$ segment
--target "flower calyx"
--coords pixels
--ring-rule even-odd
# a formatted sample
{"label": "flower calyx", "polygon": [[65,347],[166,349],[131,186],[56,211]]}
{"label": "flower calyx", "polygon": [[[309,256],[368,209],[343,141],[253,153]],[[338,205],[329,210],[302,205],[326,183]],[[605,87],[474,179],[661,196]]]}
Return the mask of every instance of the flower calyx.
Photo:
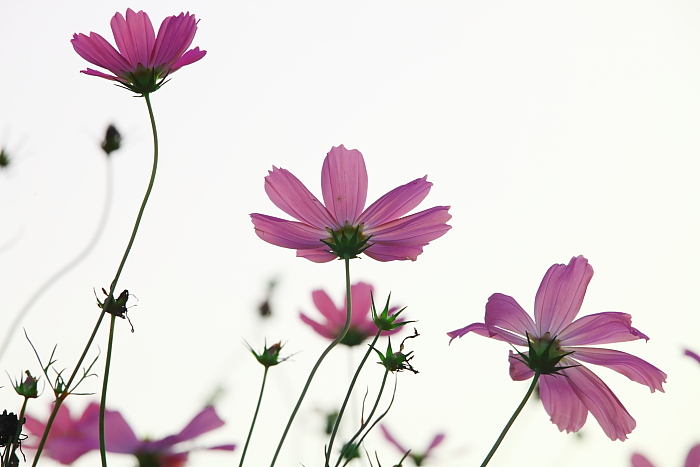
{"label": "flower calyx", "polygon": [[344,226],[338,230],[328,230],[331,236],[331,239],[320,241],[330,248],[329,253],[336,255],[340,259],[350,259],[357,258],[363,252],[373,244],[367,244],[371,236],[365,236],[361,233],[362,225],[356,226],[352,226],[346,221]]}
{"label": "flower calyx", "polygon": [[371,308],[372,320],[379,330],[384,331],[391,331],[401,327],[407,324],[415,322],[416,321],[403,321],[395,323],[396,318],[407,308],[405,307],[393,314],[389,314],[390,310],[389,301],[390,303],[391,293],[388,297],[384,308],[381,313],[377,313],[372,292],[370,290],[371,302]]}
{"label": "flower calyx", "polygon": [[25,371],[26,376],[24,380],[20,382],[15,382],[13,386],[17,394],[27,399],[30,398],[38,398],[38,380],[32,376],[29,371]]}
{"label": "flower calyx", "polygon": [[101,302],[94,291],[97,302],[99,308],[112,315],[123,319],[127,319],[131,327],[131,332],[134,333],[134,327],[127,315],[128,309],[126,304],[129,299],[130,295],[128,290],[124,289],[116,299],[115,299],[112,293],[108,294],[106,290],[102,287],[102,291],[107,298],[102,302]]}
{"label": "flower calyx", "polygon": [[529,352],[526,354],[516,350],[519,356],[520,361],[534,371],[542,375],[552,374],[563,376],[559,371],[579,365],[561,366],[557,366],[563,358],[574,353],[573,351],[567,352],[563,351],[559,346],[558,340],[548,332],[539,338],[535,338],[527,334]]}
{"label": "flower calyx", "polygon": [[405,338],[400,345],[399,351],[394,352],[391,345],[391,340],[390,336],[387,349],[385,355],[376,349],[374,349],[377,353],[380,359],[378,363],[384,366],[387,371],[396,372],[400,372],[407,369],[415,374],[420,373],[413,368],[409,361],[414,358],[413,351],[404,354],[404,344],[407,339],[418,337],[419,335],[416,329],[414,327],[414,334]]}
{"label": "flower calyx", "polygon": [[281,341],[267,347],[266,342],[263,350],[259,355],[246,341],[246,345],[258,362],[266,368],[277,365],[285,361],[291,357],[291,355],[283,358],[280,358],[279,354],[284,345]]}

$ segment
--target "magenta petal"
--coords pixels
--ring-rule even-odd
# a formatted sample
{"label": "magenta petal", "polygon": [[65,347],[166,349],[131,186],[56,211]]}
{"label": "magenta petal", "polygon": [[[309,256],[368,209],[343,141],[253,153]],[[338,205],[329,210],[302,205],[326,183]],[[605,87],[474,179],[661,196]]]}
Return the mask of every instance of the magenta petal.
{"label": "magenta petal", "polygon": [[177,436],[178,442],[186,441],[194,438],[220,427],[224,425],[224,421],[220,419],[213,406],[207,406],[198,414],[192,420]]}
{"label": "magenta petal", "polygon": [[498,332],[494,327],[501,328],[523,337],[514,343],[518,345],[527,345],[527,341],[524,337],[527,333],[531,336],[539,337],[536,332],[535,324],[532,319],[517,302],[515,299],[507,295],[496,293],[489,297],[485,309],[485,323],[491,332]]}
{"label": "magenta petal", "polygon": [[195,47],[195,48],[188,51],[171,67],[170,71],[171,73],[177,70],[182,67],[193,63],[198,61],[205,56],[207,52],[204,50],[200,50],[199,47]]}
{"label": "magenta petal", "polygon": [[287,170],[274,167],[265,178],[265,190],[272,202],[283,211],[296,219],[320,229],[331,228],[335,230],[341,227],[318,199],[292,174]]}
{"label": "magenta petal", "polygon": [[[133,453],[140,444],[140,442],[129,425],[118,411],[105,410],[105,442],[107,452],[122,453],[126,454]],[[85,427],[84,429],[87,433],[91,433],[93,439],[94,449],[99,449],[99,416],[100,404],[93,401],[86,409],[79,422]]]}
{"label": "magenta petal", "polygon": [[549,268],[538,290],[535,300],[535,320],[537,324],[540,337],[547,332],[557,336],[561,330],[570,324],[579,312],[587,287],[593,275],[593,269],[588,263],[587,259],[582,256],[572,258],[568,265],[556,264]]}
{"label": "magenta petal", "polygon": [[340,309],[336,306],[326,292],[322,290],[316,290],[312,292],[312,299],[316,307],[323,316],[331,323],[342,326],[345,322],[345,308],[344,306]]}
{"label": "magenta petal", "polygon": [[251,214],[251,219],[255,227],[255,231],[258,236],[265,241],[274,245],[286,248],[299,249],[307,249],[316,248],[323,245],[320,240],[325,233],[321,230],[303,223],[290,221],[274,217],[261,214]]}
{"label": "magenta petal", "polygon": [[452,217],[448,212],[450,206],[438,206],[380,225],[365,229],[362,233],[372,236],[369,242],[391,246],[412,246],[416,245],[423,246],[445,234],[452,227],[446,224]]}
{"label": "magenta petal", "polygon": [[135,12],[129,8],[126,13],[126,20],[120,13],[116,13],[111,22],[112,29],[117,46],[120,52],[129,62],[133,71],[139,64],[147,68],[151,66],[150,61],[151,55],[155,41],[155,35],[153,27],[147,14],[143,11]]}
{"label": "magenta petal", "polygon": [[659,369],[642,359],[624,352],[609,349],[591,348],[561,347],[565,351],[574,351],[573,357],[584,362],[604,366],[616,371],[634,381],[648,386],[652,392],[657,390],[664,392],[662,385],[666,380],[667,375]]}
{"label": "magenta petal", "polygon": [[446,333],[451,338],[450,343],[456,338],[460,338],[470,332],[473,332],[479,335],[486,337],[492,338],[497,340],[504,341],[508,342],[508,340],[500,335],[499,334],[491,335],[488,330],[485,324],[481,323],[474,323],[459,329]]}
{"label": "magenta petal", "polygon": [[160,26],[153,51],[152,60],[152,66],[163,66],[165,70],[172,70],[173,65],[180,59],[191,44],[194,38],[197,28],[197,21],[193,15],[182,13],[177,16],[170,16],[165,19]]}
{"label": "magenta petal", "polygon": [[356,222],[363,223],[368,227],[380,225],[392,220],[397,219],[406,214],[419,205],[422,200],[426,197],[432,187],[432,183],[427,181],[427,176],[425,176],[391,190],[369,206],[360,216]]}
{"label": "magenta petal", "polygon": [[685,462],[684,467],[700,467],[700,444],[696,444],[698,445],[693,446],[689,452]]}
{"label": "magenta petal", "polygon": [[[635,421],[627,411],[619,400],[604,382],[592,372],[584,366],[580,365],[563,370],[572,389],[598,422],[607,436],[612,440],[625,440],[628,434],[632,432],[636,425]],[[566,358],[561,361],[566,365],[576,365],[576,360]]]}
{"label": "magenta petal", "polygon": [[557,426],[560,431],[572,432],[576,432],[582,428],[587,418],[588,410],[571,388],[566,377],[552,374],[553,375],[542,375],[539,380],[540,388],[540,394],[543,405],[551,420]]}
{"label": "magenta petal", "polygon": [[[511,350],[509,353],[509,374],[512,380],[517,381],[522,381],[530,379],[534,376],[534,372],[523,362],[523,358],[518,354]],[[522,352],[527,356],[529,352]]]}
{"label": "magenta petal", "polygon": [[119,81],[119,79],[115,76],[106,74],[90,68],[85,69],[87,70],[81,70],[80,72],[88,75],[100,77],[111,80]]}
{"label": "magenta petal", "polygon": [[71,43],[74,49],[82,58],[91,63],[108,70],[116,75],[120,75],[121,72],[131,69],[131,65],[128,62],[111,44],[98,34],[93,32],[88,36],[81,34],[74,34]]}
{"label": "magenta petal", "polygon": [[403,447],[392,435],[388,430],[382,423],[380,427],[382,431],[385,438],[392,444],[397,447],[398,450],[403,453],[406,453],[408,450]]}
{"label": "magenta petal", "polygon": [[[369,284],[363,282],[359,282],[351,286],[352,306],[352,311],[351,324],[358,325],[369,322],[371,324],[372,334],[376,333],[377,329],[374,324],[369,318],[369,314],[371,306],[371,294],[373,290]],[[346,313],[346,306],[343,306],[343,313]],[[345,316],[343,316],[343,325],[345,320]]]}
{"label": "magenta petal", "polygon": [[636,453],[634,453],[631,459],[632,467],[654,467],[654,465],[644,456],[640,454]]}
{"label": "magenta petal", "polygon": [[440,444],[441,444],[445,437],[445,434],[441,433],[440,433],[436,435],[424,454],[426,458],[432,450]]}
{"label": "magenta petal", "polygon": [[321,181],[324,204],[342,227],[346,222],[350,225],[357,225],[356,221],[364,208],[367,194],[368,180],[366,168],[362,154],[357,150],[348,150],[342,145],[332,148],[323,162]]}
{"label": "magenta petal", "polygon": [[317,322],[313,320],[304,314],[300,312],[300,319],[305,323],[312,327],[317,333],[323,337],[331,340],[336,338],[338,334],[337,329],[331,329],[331,326],[328,324],[324,325]]}
{"label": "magenta petal", "polygon": [[422,246],[389,246],[377,244],[374,244],[366,250],[364,252],[367,256],[378,261],[387,262],[387,261],[404,260],[416,261],[418,256],[423,252]]}
{"label": "magenta petal", "polygon": [[684,352],[684,355],[688,356],[694,359],[699,363],[700,363],[700,355],[690,350],[686,349]]}
{"label": "magenta petal", "polygon": [[328,247],[324,245],[324,246],[311,249],[298,249],[296,253],[296,257],[301,257],[316,263],[325,263],[339,258],[333,254],[328,252]]}
{"label": "magenta petal", "polygon": [[557,336],[563,346],[571,346],[614,343],[642,339],[648,340],[649,338],[635,328],[631,326],[631,315],[618,312],[603,312],[582,317],[574,321],[560,332]]}

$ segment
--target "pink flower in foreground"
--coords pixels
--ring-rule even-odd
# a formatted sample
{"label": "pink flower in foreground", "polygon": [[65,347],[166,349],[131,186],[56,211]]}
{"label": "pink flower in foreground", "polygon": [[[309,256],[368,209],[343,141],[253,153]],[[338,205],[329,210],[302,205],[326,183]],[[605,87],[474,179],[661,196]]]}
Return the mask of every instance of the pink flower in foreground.
{"label": "pink flower in foreground", "polygon": [[300,222],[296,222],[261,214],[251,214],[256,234],[262,239],[274,245],[297,250],[297,256],[316,262],[327,262],[339,257],[353,258],[363,252],[372,258],[381,261],[404,260],[416,260],[425,245],[445,234],[452,227],[445,223],[452,217],[448,212],[449,206],[438,206],[401,218],[421,203],[427,195],[432,185],[426,177],[420,178],[392,190],[365,209],[368,181],[363,155],[358,150],[349,150],[341,145],[331,149],[323,163],[321,181],[324,204],[320,202],[298,179],[287,170],[274,167],[265,178],[265,189],[272,202],[283,211]]}
{"label": "pink flower in foreground", "polygon": [[165,18],[156,36],[148,15],[142,11],[136,12],[127,8],[126,19],[120,13],[116,13],[111,21],[111,26],[119,52],[99,34],[91,32],[89,36],[82,34],[74,34],[71,42],[75,51],[88,62],[108,70],[112,75],[88,68],[83,73],[116,81],[137,94],[147,94],[155,91],[163,85],[167,76],[182,67],[200,60],[207,53],[197,47],[188,51],[196,32],[198,21],[189,12]]}
{"label": "pink flower in foreground", "polygon": [[[157,441],[139,440],[119,412],[106,410],[105,417],[105,442],[107,452],[131,454],[137,458],[141,467],[179,467],[185,465],[189,452],[174,449],[177,444],[191,440],[221,426],[225,423],[219,418],[213,407],[207,406],[192,419],[180,432]],[[72,421],[64,404],[59,410],[59,414],[50,433],[45,450],[48,456],[64,464],[70,464],[82,455],[92,450],[99,450],[99,403],[91,403],[79,421]],[[26,425],[28,430],[40,437],[45,425],[28,416]],[[233,450],[235,446],[231,444],[208,448],[206,449]],[[63,421],[60,429],[55,425],[61,416]]]}
{"label": "pink flower in foreground", "polygon": [[[377,333],[378,329],[370,316],[370,311],[372,302],[371,293],[373,289],[371,285],[363,282],[359,282],[351,286],[352,302],[352,315],[349,330],[340,343],[349,346],[359,345],[368,338],[373,336]],[[312,292],[312,297],[316,307],[326,319],[326,323],[322,324],[312,319],[300,311],[301,320],[312,327],[317,333],[326,338],[333,340],[339,335],[345,324],[347,309],[345,298],[342,306],[337,307],[324,290],[317,290]],[[389,335],[398,332],[400,328],[389,331],[383,331],[381,335]],[[388,314],[393,315],[399,307],[391,307]]]}
{"label": "pink flower in foreground", "polygon": [[[432,450],[440,444],[444,440],[445,436],[443,433],[438,433],[434,438],[423,454],[417,453],[412,450],[409,456],[413,461],[416,466],[421,466],[429,456]],[[380,427],[386,439],[395,446],[396,446],[403,456],[410,450],[402,446],[393,436],[382,423]]]}
{"label": "pink flower in foreground", "polygon": [[[684,467],[700,467],[700,444],[696,444],[698,445],[693,446],[689,452],[685,462]],[[640,454],[636,453],[632,456],[631,461],[632,467],[654,467],[654,465],[644,456]]]}
{"label": "pink flower in foreground", "polygon": [[452,338],[461,337],[469,332],[530,348],[529,352],[516,354],[511,351],[509,357],[511,379],[518,381],[533,377],[536,362],[542,376],[539,380],[542,403],[551,420],[561,431],[576,432],[584,425],[589,411],[597,420],[609,438],[623,440],[634,429],[636,422],[605,383],[579,361],[605,366],[651,389],[663,392],[662,383],[666,381],[666,374],[642,359],[620,351],[578,346],[583,345],[612,343],[643,339],[648,340],[647,336],[631,326],[631,316],[625,313],[605,312],[584,316],[574,321],[579,311],[588,285],[593,275],[593,269],[582,255],[572,259],[568,265],[554,264],[546,273],[535,298],[535,317],[534,321],[512,297],[497,293],[492,295],[486,304],[485,323],[475,323],[447,334]]}

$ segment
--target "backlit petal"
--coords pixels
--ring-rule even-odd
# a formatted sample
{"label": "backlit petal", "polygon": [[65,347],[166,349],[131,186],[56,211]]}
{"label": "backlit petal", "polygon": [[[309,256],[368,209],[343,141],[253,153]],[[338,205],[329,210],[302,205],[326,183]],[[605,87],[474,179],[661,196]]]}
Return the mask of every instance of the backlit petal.
{"label": "backlit petal", "polygon": [[298,257],[304,258],[313,262],[318,263],[325,263],[339,258],[335,254],[329,253],[327,245],[323,245],[313,249],[301,249],[297,250],[296,255]]}
{"label": "backlit petal", "polygon": [[197,21],[193,15],[182,13],[180,15],[166,17],[162,23],[159,29],[151,58],[151,66],[163,66],[165,70],[171,69],[176,62],[182,57],[193,41],[197,28]]}
{"label": "backlit petal", "polygon": [[649,340],[647,336],[631,326],[631,315],[618,312],[603,312],[582,317],[574,321],[560,332],[557,336],[563,346],[571,346],[614,343],[642,339]]}
{"label": "backlit petal", "polygon": [[129,8],[126,13],[126,20],[120,13],[116,13],[110,23],[118,49],[131,65],[131,70],[135,69],[139,63],[147,68],[150,67],[150,61],[151,55],[155,41],[155,35],[153,27],[147,14],[143,11],[135,12]]}
{"label": "backlit petal", "polygon": [[199,47],[195,47],[195,48],[188,51],[181,57],[177,61],[170,69],[171,73],[177,70],[182,67],[193,63],[198,61],[205,56],[207,52],[204,50],[200,50]]}
{"label": "backlit petal", "polygon": [[541,376],[539,381],[540,387],[540,394],[542,403],[552,422],[558,427],[560,431],[572,432],[576,432],[582,428],[587,418],[588,410],[571,388],[565,376],[551,374]]}
{"label": "backlit petal", "polygon": [[[315,321],[304,314],[300,312],[300,318],[303,322],[312,327],[313,330],[321,336],[331,340],[336,338],[338,333],[338,329],[333,328],[328,324],[322,324]],[[341,327],[342,330],[342,324]]]}
{"label": "backlit petal", "polygon": [[700,467],[700,443],[691,448],[687,457],[684,467]]}
{"label": "backlit petal", "polygon": [[251,214],[251,219],[255,227],[255,231],[258,236],[265,241],[274,245],[286,248],[299,249],[309,249],[323,246],[320,240],[323,236],[324,232],[317,228],[303,223],[290,221],[261,214]]}
{"label": "backlit petal", "polygon": [[657,390],[664,392],[662,385],[666,380],[667,375],[659,369],[642,359],[624,352],[610,349],[569,347],[561,347],[565,351],[574,351],[573,357],[584,362],[604,366],[616,371],[634,381],[647,386],[651,389],[651,393]]}
{"label": "backlit petal", "polygon": [[485,323],[491,332],[496,332],[495,327],[507,330],[523,337],[521,341],[517,342],[518,345],[527,345],[527,341],[524,337],[527,333],[535,337],[540,337],[536,333],[535,324],[532,319],[517,302],[515,299],[507,295],[496,293],[489,297],[485,309]]}
{"label": "backlit petal", "polygon": [[356,225],[356,221],[364,208],[367,194],[368,180],[366,168],[362,154],[357,150],[349,150],[341,145],[332,148],[323,162],[321,182],[323,198],[326,206],[341,226],[347,222],[351,225]]}
{"label": "backlit petal", "polygon": [[71,44],[76,52],[85,60],[93,64],[108,70],[116,75],[125,70],[129,70],[131,66],[125,58],[121,56],[117,50],[106,40],[98,34],[93,32],[88,36],[81,34],[74,34]]}
{"label": "backlit petal", "polygon": [[[511,350],[509,353],[509,374],[511,378],[515,381],[522,381],[530,379],[534,376],[534,372],[524,363],[524,359],[518,354]],[[526,357],[529,352],[523,352]]]}
{"label": "backlit petal", "polygon": [[632,467],[654,467],[654,466],[647,458],[640,454],[636,453],[634,453],[631,459]]}
{"label": "backlit petal", "polygon": [[470,332],[473,332],[479,335],[486,337],[492,338],[497,340],[509,342],[507,339],[498,334],[491,335],[488,330],[485,324],[481,323],[474,323],[464,327],[447,333],[450,338],[450,343],[456,338],[460,338]]}
{"label": "backlit petal", "polygon": [[408,260],[415,261],[419,255],[423,252],[422,246],[391,246],[378,244],[374,244],[363,252],[369,257],[382,262],[401,260]]}
{"label": "backlit petal", "polygon": [[368,229],[374,226],[383,224],[392,220],[397,219],[409,212],[419,205],[422,200],[426,197],[432,187],[432,183],[427,181],[427,175],[394,189],[382,196],[365,210],[358,219],[358,223],[364,223]]}
{"label": "backlit petal", "polygon": [[345,316],[344,307],[340,308],[336,307],[332,300],[324,290],[316,290],[312,292],[312,299],[315,306],[326,319],[328,321],[334,324],[344,325],[345,321]]}
{"label": "backlit petal", "polygon": [[363,234],[372,236],[369,242],[392,246],[423,246],[445,234],[452,227],[446,224],[451,218],[448,211],[450,206],[438,206],[380,225],[363,230]]}

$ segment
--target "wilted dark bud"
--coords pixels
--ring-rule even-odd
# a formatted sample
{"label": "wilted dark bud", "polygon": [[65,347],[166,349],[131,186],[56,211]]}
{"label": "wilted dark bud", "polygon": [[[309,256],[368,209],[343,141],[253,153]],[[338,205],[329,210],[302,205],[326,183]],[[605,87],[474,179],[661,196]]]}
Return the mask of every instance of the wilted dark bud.
{"label": "wilted dark bud", "polygon": [[107,128],[105,138],[101,144],[102,148],[107,155],[110,155],[114,151],[120,148],[122,138],[121,135],[114,125],[110,124]]}
{"label": "wilted dark bud", "polygon": [[19,422],[17,415],[11,412],[9,415],[5,409],[1,415],[0,413],[0,447],[4,447],[13,441],[17,433]]}

